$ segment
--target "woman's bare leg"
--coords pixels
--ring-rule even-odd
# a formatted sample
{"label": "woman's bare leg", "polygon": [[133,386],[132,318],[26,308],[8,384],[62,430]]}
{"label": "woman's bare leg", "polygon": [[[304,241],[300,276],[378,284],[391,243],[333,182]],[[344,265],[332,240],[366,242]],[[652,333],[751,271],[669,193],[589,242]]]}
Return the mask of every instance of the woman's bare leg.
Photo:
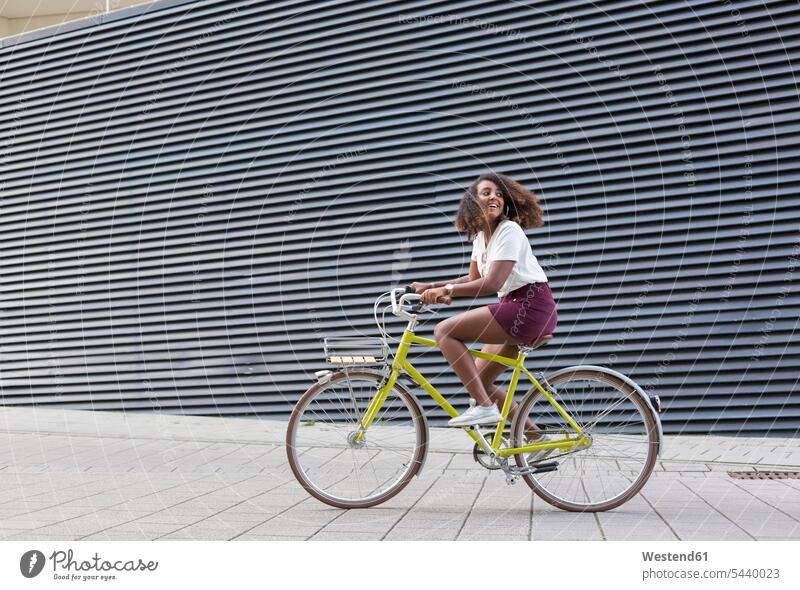
{"label": "woman's bare leg", "polygon": [[494,318],[487,307],[481,307],[447,319],[436,325],[434,332],[434,336],[441,351],[469,393],[479,405],[487,406],[492,403],[482,382],[473,356],[468,352],[464,342],[479,342],[493,344],[506,344],[509,338],[506,332]]}
{"label": "woman's bare leg", "polygon": [[[441,351],[478,405],[487,406],[494,401],[501,409],[506,393],[493,384],[495,380],[508,366],[482,359],[475,360],[464,345],[465,341],[487,343],[483,350],[511,358],[517,358],[519,346],[510,341],[507,333],[494,318],[486,306],[444,320],[435,326],[434,335]],[[530,419],[526,419],[525,432],[534,432],[540,430]],[[513,419],[517,408],[516,402],[512,402],[509,418]]]}
{"label": "woman's bare leg", "polygon": [[[490,398],[501,408],[505,400],[506,391],[495,385],[494,382],[499,376],[509,368],[507,365],[484,359],[477,359],[476,364],[481,381]],[[515,359],[519,353],[519,345],[506,343],[507,344],[486,344],[482,350],[488,353]],[[528,417],[525,429],[528,432],[538,430],[538,427]],[[509,421],[513,420],[518,406],[513,400],[509,413]]]}

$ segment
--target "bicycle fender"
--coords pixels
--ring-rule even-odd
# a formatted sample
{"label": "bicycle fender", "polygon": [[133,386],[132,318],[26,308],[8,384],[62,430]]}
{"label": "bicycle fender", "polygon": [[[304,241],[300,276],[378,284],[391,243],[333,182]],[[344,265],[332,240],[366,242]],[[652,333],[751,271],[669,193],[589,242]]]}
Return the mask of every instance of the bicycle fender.
{"label": "bicycle fender", "polygon": [[576,365],[555,371],[548,377],[554,377],[563,373],[572,372],[576,370],[592,370],[605,372],[619,378],[634,388],[644,400],[656,424],[658,433],[659,444],[657,456],[661,456],[663,445],[663,431],[660,419],[658,413],[651,403],[650,398],[639,385],[627,376],[615,370],[603,366],[587,365]]}
{"label": "bicycle fender", "polygon": [[428,426],[427,417],[423,407],[416,396],[412,391],[401,385],[408,394],[412,400],[416,403],[419,408],[420,414],[422,416],[423,428],[426,435],[426,442],[420,462],[420,466],[416,473],[417,478],[421,474],[427,459],[428,451],[428,447],[430,440],[430,431]]}

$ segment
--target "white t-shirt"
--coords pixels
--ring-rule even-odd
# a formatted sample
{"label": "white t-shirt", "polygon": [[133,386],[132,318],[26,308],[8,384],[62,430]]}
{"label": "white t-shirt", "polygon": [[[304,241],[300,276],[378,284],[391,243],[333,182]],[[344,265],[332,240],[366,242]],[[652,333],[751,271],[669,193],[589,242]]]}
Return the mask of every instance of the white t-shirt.
{"label": "white t-shirt", "polygon": [[520,287],[533,282],[549,282],[532,251],[528,238],[519,224],[511,220],[502,220],[490,238],[487,251],[484,238],[483,231],[479,232],[473,242],[472,260],[476,261],[480,275],[485,277],[492,262],[496,260],[512,260],[516,262],[510,274],[498,293],[499,298]]}

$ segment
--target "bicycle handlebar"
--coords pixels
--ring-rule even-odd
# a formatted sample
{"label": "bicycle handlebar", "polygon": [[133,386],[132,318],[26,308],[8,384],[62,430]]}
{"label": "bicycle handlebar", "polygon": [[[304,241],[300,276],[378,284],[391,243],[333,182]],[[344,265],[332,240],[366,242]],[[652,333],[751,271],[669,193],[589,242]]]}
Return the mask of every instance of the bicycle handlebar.
{"label": "bicycle handlebar", "polygon": [[[415,305],[410,302],[410,298],[416,298],[418,301],[421,300],[421,295],[416,293],[414,287],[408,285],[404,287],[396,288],[390,290],[393,314],[397,316],[404,317],[411,319],[412,317],[409,312],[402,308],[405,304],[411,304],[410,313],[419,313],[427,307],[420,303]],[[402,293],[398,302],[397,295],[398,291]]]}

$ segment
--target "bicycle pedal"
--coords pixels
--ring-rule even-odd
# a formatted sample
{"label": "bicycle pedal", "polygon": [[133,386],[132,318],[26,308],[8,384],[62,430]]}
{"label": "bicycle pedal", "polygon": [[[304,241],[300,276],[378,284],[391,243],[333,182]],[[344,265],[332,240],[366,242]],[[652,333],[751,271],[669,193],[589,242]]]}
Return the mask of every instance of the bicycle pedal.
{"label": "bicycle pedal", "polygon": [[519,475],[532,475],[541,473],[545,473],[555,471],[558,469],[558,462],[548,462],[540,465],[532,466],[525,468],[519,469],[516,474]]}
{"label": "bicycle pedal", "polygon": [[557,469],[559,463],[556,461],[550,461],[548,462],[538,463],[534,463],[530,465],[530,467],[540,469]]}
{"label": "bicycle pedal", "polygon": [[534,471],[530,472],[534,474],[556,471],[558,468],[558,462],[547,462],[549,463],[538,464],[533,467]]}

